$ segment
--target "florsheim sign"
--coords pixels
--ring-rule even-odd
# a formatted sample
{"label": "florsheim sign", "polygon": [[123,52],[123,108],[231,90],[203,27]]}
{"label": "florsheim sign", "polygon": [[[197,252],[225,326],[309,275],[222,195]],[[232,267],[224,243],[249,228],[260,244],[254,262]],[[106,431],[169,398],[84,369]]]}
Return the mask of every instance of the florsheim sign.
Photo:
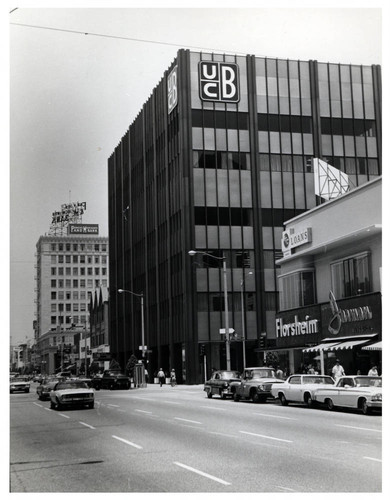
{"label": "florsheim sign", "polygon": [[68,229],[68,234],[84,234],[98,235],[99,233],[99,225],[97,224],[69,224]]}

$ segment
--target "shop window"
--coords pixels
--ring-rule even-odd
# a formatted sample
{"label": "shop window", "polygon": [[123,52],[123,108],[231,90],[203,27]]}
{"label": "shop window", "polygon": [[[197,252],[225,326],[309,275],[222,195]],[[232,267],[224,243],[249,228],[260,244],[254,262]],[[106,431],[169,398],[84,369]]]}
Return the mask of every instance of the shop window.
{"label": "shop window", "polygon": [[306,269],[280,276],[279,277],[279,306],[280,310],[284,310],[315,304],[315,274],[314,270],[306,270]]}
{"label": "shop window", "polygon": [[332,291],[337,299],[359,295],[371,292],[370,265],[370,253],[364,253],[335,262],[331,264]]}

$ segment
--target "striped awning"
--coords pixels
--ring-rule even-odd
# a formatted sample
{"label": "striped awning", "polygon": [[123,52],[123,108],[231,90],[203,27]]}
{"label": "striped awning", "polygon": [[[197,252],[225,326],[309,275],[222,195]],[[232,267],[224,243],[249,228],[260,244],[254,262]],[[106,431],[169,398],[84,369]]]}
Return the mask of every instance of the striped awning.
{"label": "striped awning", "polygon": [[367,342],[367,338],[366,340],[353,340],[339,343],[333,347],[333,350],[340,350],[347,349],[351,349],[356,346]]}
{"label": "striped awning", "polygon": [[339,344],[339,342],[335,343],[324,343],[314,346],[303,349],[302,352],[308,352],[325,351],[332,350],[334,347],[335,346]]}
{"label": "striped awning", "polygon": [[380,341],[373,344],[366,346],[365,346],[361,349],[366,350],[382,350],[382,341]]}

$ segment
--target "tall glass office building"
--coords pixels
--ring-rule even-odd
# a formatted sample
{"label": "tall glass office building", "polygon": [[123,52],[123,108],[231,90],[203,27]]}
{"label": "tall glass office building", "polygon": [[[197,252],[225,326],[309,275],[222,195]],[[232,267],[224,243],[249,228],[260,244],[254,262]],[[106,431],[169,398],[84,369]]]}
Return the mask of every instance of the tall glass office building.
{"label": "tall glass office building", "polygon": [[[381,175],[381,71],[379,66],[363,66],[193,52],[181,49],[109,159],[110,344],[113,357],[124,367],[132,352],[147,359],[149,376],[161,367],[166,371],[175,367],[180,382],[199,383],[214,368],[226,368],[228,347],[232,370],[261,363],[264,351],[275,346],[275,315],[278,309],[277,268],[275,262],[280,257],[283,222],[323,202],[317,190],[312,158],[318,158],[348,175],[350,190]],[[225,335],[225,289],[227,294],[230,341],[227,346]],[[223,261],[226,265],[226,286],[224,281]],[[191,249],[198,252],[192,258],[188,253]],[[117,294],[118,288],[131,292]]]}

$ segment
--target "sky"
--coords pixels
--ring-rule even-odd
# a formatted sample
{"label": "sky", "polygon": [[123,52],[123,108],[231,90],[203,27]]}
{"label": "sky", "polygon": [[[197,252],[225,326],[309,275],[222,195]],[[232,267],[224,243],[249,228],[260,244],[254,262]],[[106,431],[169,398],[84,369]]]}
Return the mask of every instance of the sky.
{"label": "sky", "polygon": [[52,212],[59,210],[62,203],[85,201],[88,206],[82,222],[100,224],[100,236],[108,236],[107,161],[181,47],[189,49],[283,58],[352,64],[382,64],[382,2],[260,2],[243,1],[237,2],[162,2],[158,4],[144,0],[142,7],[136,2],[9,2],[1,7],[2,21],[7,37],[8,51],[2,58],[9,67],[9,150],[3,169],[4,213],[9,213],[9,252],[3,260],[9,260],[9,319],[11,343],[16,344],[33,338],[35,251],[39,237],[49,232]]}

